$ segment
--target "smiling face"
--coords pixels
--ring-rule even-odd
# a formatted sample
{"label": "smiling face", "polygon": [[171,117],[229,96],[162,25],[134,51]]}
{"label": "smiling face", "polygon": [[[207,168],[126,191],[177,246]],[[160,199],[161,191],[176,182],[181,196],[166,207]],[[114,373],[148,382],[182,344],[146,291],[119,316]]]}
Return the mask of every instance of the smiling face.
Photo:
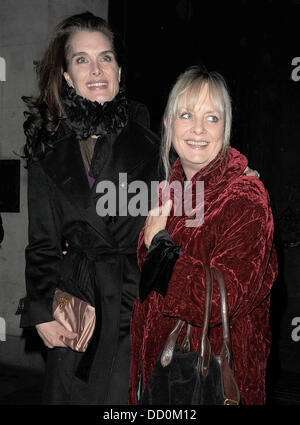
{"label": "smiling face", "polygon": [[208,84],[206,83],[201,87],[198,97],[192,110],[188,109],[184,101],[173,122],[173,146],[180,158],[185,173],[188,180],[191,180],[194,174],[207,165],[216,157],[222,148],[224,137],[224,122],[220,112],[211,99]]}
{"label": "smiling face", "polygon": [[63,74],[69,86],[74,88],[77,94],[92,101],[96,101],[102,104],[113,99],[119,91],[119,85],[121,70],[117,63],[111,42],[106,35],[98,31],[80,31],[73,34],[70,39],[67,54],[68,70]]}

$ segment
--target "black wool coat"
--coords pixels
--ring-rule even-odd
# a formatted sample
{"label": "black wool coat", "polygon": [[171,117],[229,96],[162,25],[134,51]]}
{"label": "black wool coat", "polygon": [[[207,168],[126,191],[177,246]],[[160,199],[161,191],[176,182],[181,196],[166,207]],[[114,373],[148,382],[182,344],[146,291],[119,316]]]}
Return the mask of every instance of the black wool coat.
{"label": "black wool coat", "polygon": [[[101,196],[96,189],[99,182],[110,181],[115,183],[117,200],[122,190],[127,193],[128,205],[136,193],[128,193],[129,183],[137,180],[145,182],[149,189],[151,181],[158,181],[158,164],[159,138],[144,126],[131,119],[126,127],[112,137],[112,153],[90,190],[78,142],[66,127],[62,127],[53,149],[41,160],[32,163],[29,167],[28,194],[29,216],[29,243],[26,249],[26,281],[27,293],[21,318],[21,328],[53,320],[52,305],[55,288],[59,287],[89,302],[96,307],[96,323],[97,341],[94,345],[95,351],[94,357],[65,348],[48,349],[43,402],[55,404],[125,404],[127,399],[130,358],[130,339],[129,330],[132,306],[137,293],[140,273],[137,265],[136,252],[138,236],[145,220],[145,215],[133,216],[129,214],[102,217],[97,214],[96,207]],[[69,244],[68,253],[63,255],[65,241]],[[77,371],[90,372],[84,379]],[[93,288],[93,282],[96,288],[96,298]]]}

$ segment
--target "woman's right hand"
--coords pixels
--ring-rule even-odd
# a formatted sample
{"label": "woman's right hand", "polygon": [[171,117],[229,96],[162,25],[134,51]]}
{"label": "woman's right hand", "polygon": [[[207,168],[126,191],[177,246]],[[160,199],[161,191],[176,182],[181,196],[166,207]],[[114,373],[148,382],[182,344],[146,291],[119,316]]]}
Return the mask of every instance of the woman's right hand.
{"label": "woman's right hand", "polygon": [[41,323],[36,325],[35,326],[39,335],[42,339],[44,343],[48,348],[61,347],[67,347],[63,342],[61,338],[65,337],[69,339],[74,339],[77,334],[68,330],[63,326],[59,323],[54,320],[50,322]]}
{"label": "woman's right hand", "polygon": [[144,241],[145,245],[148,249],[151,244],[153,237],[161,230],[165,229],[168,217],[170,213],[172,206],[172,201],[168,200],[163,206],[156,207],[149,211],[145,224],[144,237]]}

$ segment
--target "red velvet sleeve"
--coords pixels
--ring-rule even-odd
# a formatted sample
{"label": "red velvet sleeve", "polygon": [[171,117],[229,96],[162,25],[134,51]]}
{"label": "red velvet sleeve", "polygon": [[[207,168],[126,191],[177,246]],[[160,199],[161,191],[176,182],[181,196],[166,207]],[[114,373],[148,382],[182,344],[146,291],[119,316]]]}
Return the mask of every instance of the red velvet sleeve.
{"label": "red velvet sleeve", "polygon": [[[227,291],[229,316],[245,315],[261,302],[269,293],[277,271],[276,258],[273,254],[270,266],[269,264],[272,250],[273,228],[273,221],[267,194],[261,182],[255,183],[248,181],[231,188],[230,195],[223,202],[215,212],[213,232],[215,233],[215,244],[208,258],[195,259],[187,254],[188,246],[184,249],[174,268],[165,300],[163,313],[172,316],[179,317],[193,324],[202,326],[203,321],[204,299],[205,295],[204,266],[205,262],[218,270],[224,275]],[[221,322],[218,288],[215,281],[214,288],[211,324],[217,324]],[[200,237],[196,231],[194,236],[190,243],[195,244],[194,248],[205,242],[203,232]]]}

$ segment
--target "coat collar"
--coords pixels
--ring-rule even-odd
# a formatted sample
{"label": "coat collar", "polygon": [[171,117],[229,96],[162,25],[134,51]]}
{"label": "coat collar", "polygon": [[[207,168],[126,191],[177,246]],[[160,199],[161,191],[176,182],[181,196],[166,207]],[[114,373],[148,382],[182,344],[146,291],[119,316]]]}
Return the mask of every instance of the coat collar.
{"label": "coat collar", "polygon": [[[223,158],[220,154],[213,166],[209,164],[194,175],[191,180],[192,182],[203,181],[205,186],[206,191],[214,190],[217,185],[233,180],[242,175],[248,164],[247,158],[234,148],[230,147],[226,155]],[[179,181],[183,181],[183,168],[179,157],[175,162],[172,168],[172,172],[170,177],[170,181],[178,180]],[[226,180],[222,179],[226,173]]]}

